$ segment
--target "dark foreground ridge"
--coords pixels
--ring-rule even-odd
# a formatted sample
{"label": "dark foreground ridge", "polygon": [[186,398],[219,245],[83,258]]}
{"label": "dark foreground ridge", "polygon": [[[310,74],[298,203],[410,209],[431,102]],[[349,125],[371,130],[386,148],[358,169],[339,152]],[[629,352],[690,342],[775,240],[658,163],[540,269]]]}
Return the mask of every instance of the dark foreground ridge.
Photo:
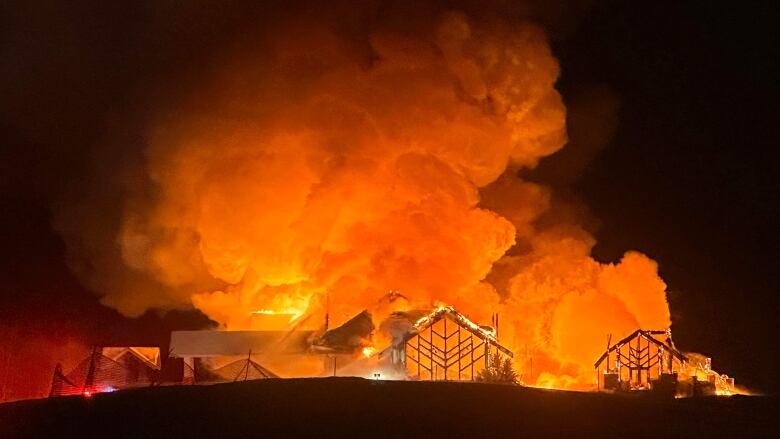
{"label": "dark foreground ridge", "polygon": [[377,438],[488,438],[493,437],[570,438],[773,437],[777,428],[773,416],[778,403],[776,397],[741,397],[674,400],[655,400],[643,397],[555,391],[496,385],[465,383],[373,381],[356,378],[322,378],[318,379],[272,379],[206,386],[180,386],[149,388],[96,395],[89,398],[79,396],[27,401],[0,405],[0,438],[21,437],[160,437]]}

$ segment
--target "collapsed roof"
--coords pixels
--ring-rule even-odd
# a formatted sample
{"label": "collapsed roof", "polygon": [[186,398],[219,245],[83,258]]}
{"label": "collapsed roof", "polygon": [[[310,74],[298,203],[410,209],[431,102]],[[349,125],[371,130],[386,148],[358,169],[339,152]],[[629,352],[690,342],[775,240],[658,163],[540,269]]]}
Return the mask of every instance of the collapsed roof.
{"label": "collapsed roof", "polygon": [[338,327],[327,331],[312,343],[312,348],[315,352],[342,353],[350,353],[369,344],[369,341],[375,328],[371,314],[366,309]]}

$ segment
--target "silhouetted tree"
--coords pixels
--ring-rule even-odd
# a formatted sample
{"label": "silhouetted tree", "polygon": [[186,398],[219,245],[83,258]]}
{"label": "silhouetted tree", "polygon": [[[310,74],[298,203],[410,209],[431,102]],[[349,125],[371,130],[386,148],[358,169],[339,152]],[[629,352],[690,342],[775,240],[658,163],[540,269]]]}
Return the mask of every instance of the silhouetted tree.
{"label": "silhouetted tree", "polygon": [[477,381],[489,383],[512,384],[517,384],[519,380],[517,372],[514,370],[512,362],[509,358],[503,359],[498,353],[494,353],[491,357],[490,366],[485,368],[478,373],[476,379]]}

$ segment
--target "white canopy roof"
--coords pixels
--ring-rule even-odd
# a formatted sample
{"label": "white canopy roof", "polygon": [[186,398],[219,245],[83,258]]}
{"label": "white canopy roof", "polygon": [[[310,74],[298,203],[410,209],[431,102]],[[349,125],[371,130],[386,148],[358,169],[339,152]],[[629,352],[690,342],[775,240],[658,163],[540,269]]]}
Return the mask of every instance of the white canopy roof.
{"label": "white canopy roof", "polygon": [[171,336],[170,348],[172,357],[209,357],[231,355],[246,355],[250,350],[254,354],[260,354],[275,350],[280,350],[290,353],[303,353],[308,346],[306,342],[313,331],[228,331],[200,330],[198,331],[172,331]]}

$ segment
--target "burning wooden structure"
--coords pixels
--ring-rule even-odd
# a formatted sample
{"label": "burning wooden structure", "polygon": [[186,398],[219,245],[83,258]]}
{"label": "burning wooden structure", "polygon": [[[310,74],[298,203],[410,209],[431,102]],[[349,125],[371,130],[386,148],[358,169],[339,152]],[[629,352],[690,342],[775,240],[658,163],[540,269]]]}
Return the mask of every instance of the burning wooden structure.
{"label": "burning wooden structure", "polygon": [[310,349],[313,353],[334,355],[343,354],[351,354],[361,349],[371,342],[370,340],[375,329],[372,316],[366,309],[356,315],[340,326],[331,329],[327,329],[319,336],[312,339]]}
{"label": "burning wooden structure", "polygon": [[[597,371],[601,371],[600,366],[605,363],[604,373],[599,373],[599,386],[603,386],[604,390],[637,390],[654,388],[658,389],[665,388],[674,389],[677,384],[677,374],[683,370],[688,359],[682,352],[675,348],[669,330],[648,330],[638,329],[629,335],[610,346],[608,340],[608,348],[600,358],[593,364]],[[610,360],[614,354],[614,365]]]}
{"label": "burning wooden structure", "polygon": [[[320,357],[326,374],[351,373],[373,371],[377,375],[424,380],[474,380],[482,369],[489,367],[495,355],[505,358],[512,358],[512,352],[497,341],[495,328],[476,324],[450,306],[440,306],[431,312],[423,311],[396,312],[381,326],[393,335],[393,343],[375,357],[371,354],[374,326],[371,314],[367,310],[359,313],[340,326],[323,332],[307,330],[273,331],[174,331],[171,336],[171,357],[184,359],[183,382],[187,383],[266,378],[277,376],[260,363],[258,359],[284,361],[288,364],[307,362]],[[384,375],[376,372],[377,368],[383,371]]]}
{"label": "burning wooden structure", "polygon": [[513,353],[497,341],[495,328],[477,325],[451,306],[440,306],[432,312],[419,318],[388,348],[382,352],[380,356],[389,356],[391,363],[410,378],[422,380],[474,380],[480,370],[489,367],[491,359],[497,353],[505,358],[513,358]]}

